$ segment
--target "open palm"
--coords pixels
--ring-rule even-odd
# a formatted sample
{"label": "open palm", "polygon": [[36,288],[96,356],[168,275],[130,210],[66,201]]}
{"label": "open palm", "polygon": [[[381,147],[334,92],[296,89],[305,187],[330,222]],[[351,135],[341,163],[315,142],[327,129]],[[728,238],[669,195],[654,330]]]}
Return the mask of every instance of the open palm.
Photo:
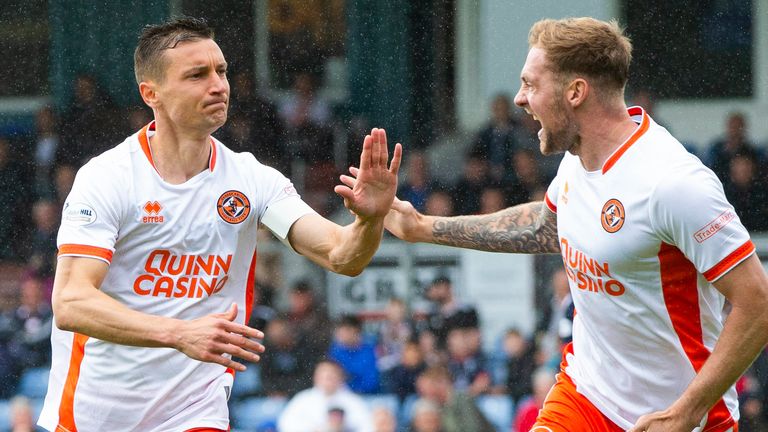
{"label": "open palm", "polygon": [[362,218],[385,217],[389,211],[395,196],[397,185],[397,178],[402,156],[402,146],[398,143],[395,147],[391,163],[389,163],[389,155],[385,129],[373,128],[370,135],[365,136],[360,161],[360,167],[356,170],[356,180],[346,176],[341,176],[341,180],[344,185],[337,185],[333,190],[344,198],[345,206],[356,215]]}

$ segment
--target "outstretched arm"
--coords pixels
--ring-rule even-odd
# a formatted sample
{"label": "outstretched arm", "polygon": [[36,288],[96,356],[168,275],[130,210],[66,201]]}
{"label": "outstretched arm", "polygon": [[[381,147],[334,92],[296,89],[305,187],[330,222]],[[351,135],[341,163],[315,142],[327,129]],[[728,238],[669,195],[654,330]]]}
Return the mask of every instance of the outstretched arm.
{"label": "outstretched arm", "polygon": [[410,242],[424,242],[487,251],[498,252],[539,254],[546,253],[556,253],[560,252],[556,221],[556,215],[549,210],[543,202],[532,202],[511,207],[491,214],[483,215],[448,217],[437,217],[420,214],[409,202],[396,199],[385,222],[385,227],[397,237]]}
{"label": "outstretched arm", "polygon": [[389,161],[386,133],[383,129],[373,129],[370,135],[365,136],[361,158],[357,181],[353,184],[335,186],[335,192],[343,197],[345,205],[355,216],[354,222],[342,227],[316,214],[306,215],[295,222],[289,231],[288,238],[294,249],[322,267],[337,273],[354,276],[362,272],[378,248],[383,232],[385,217],[388,213],[393,201],[397,185],[397,176],[401,162],[402,148],[400,144],[396,144],[391,163]]}

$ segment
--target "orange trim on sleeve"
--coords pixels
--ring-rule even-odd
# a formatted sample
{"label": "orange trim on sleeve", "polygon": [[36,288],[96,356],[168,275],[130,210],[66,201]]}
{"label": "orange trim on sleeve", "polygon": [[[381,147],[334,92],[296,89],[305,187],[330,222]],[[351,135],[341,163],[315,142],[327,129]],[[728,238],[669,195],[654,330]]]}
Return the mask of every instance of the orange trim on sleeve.
{"label": "orange trim on sleeve", "polygon": [[59,247],[58,256],[75,255],[89,256],[105,260],[110,264],[113,257],[113,252],[108,249],[94,246],[74,244],[64,244]]}
{"label": "orange trim on sleeve", "polygon": [[648,130],[650,123],[647,113],[640,107],[633,107],[628,109],[628,112],[630,116],[642,115],[642,120],[638,128],[605,162],[602,169],[602,173],[605,174],[632,145]]}
{"label": "orange trim on sleeve", "polygon": [[77,432],[74,416],[74,398],[77,385],[79,379],[81,364],[84,357],[84,351],[85,345],[89,337],[78,333],[74,333],[69,367],[59,408],[59,422],[56,428],[56,432]]}
{"label": "orange trim on sleeve", "polygon": [[720,277],[739,263],[745,259],[755,251],[755,246],[751,240],[748,240],[713,267],[703,273],[704,277],[709,281],[712,282]]}
{"label": "orange trim on sleeve", "polygon": [[544,201],[546,205],[549,209],[551,211],[554,213],[557,213],[557,207],[550,199],[546,193],[545,192]]}

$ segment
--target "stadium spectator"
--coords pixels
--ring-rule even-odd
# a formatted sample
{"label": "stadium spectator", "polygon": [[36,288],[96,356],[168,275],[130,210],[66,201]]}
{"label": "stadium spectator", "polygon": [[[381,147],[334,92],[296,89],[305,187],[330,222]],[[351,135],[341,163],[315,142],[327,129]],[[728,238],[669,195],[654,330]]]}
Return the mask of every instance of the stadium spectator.
{"label": "stadium spectator", "polygon": [[495,429],[479,409],[476,404],[474,398],[467,394],[454,388],[450,373],[446,367],[429,367],[418,378],[416,384],[418,392],[421,398],[426,399],[436,404],[440,408],[442,429],[446,432],[464,432],[468,431],[487,432],[494,432]]}
{"label": "stadium spectator", "polygon": [[528,398],[521,401],[519,405],[516,403],[517,406],[513,425],[512,432],[529,432],[534,425],[539,412],[543,405],[547,395],[550,390],[555,383],[555,375],[551,370],[544,368],[539,368],[533,374],[531,378],[533,393]]}
{"label": "stadium spectator", "polygon": [[264,343],[265,347],[265,352],[260,362],[260,373],[262,381],[262,390],[268,397],[289,397],[310,386],[313,367],[313,360],[303,349],[296,338],[295,330],[286,319],[278,317],[271,320],[266,326]]}
{"label": "stadium spectator", "polygon": [[321,361],[315,368],[313,379],[313,387],[299,392],[290,400],[281,413],[278,419],[278,432],[312,432],[320,430],[327,426],[329,409],[343,409],[343,425],[347,429],[359,432],[368,432],[373,430],[373,424],[370,411],[362,398],[348,389],[344,384],[344,377],[342,367],[333,361]]}
{"label": "stadium spectator", "polygon": [[434,333],[437,339],[438,347],[442,349],[446,347],[446,342],[449,331],[455,328],[478,328],[480,323],[478,313],[474,306],[460,301],[454,295],[452,282],[450,278],[443,275],[438,275],[431,283],[425,291],[425,295],[431,303],[431,309],[426,318],[426,324],[430,330]]}
{"label": "stadium spectator", "polygon": [[411,325],[407,320],[407,306],[401,299],[393,297],[389,300],[385,311],[386,317],[377,329],[377,343],[376,348],[377,366],[380,372],[385,374],[400,363],[405,345],[413,336],[413,329]]}
{"label": "stadium spectator", "polygon": [[373,432],[397,432],[397,420],[394,413],[386,407],[381,406],[373,409],[372,412]]}
{"label": "stadium spectator", "polygon": [[[299,344],[306,353],[306,361],[315,362],[326,355],[330,346],[332,329],[332,322],[317,300],[315,291],[312,285],[306,280],[302,280],[295,283],[291,288],[289,295],[289,308],[285,314],[291,325],[295,329]],[[307,367],[313,368],[314,362]]]}
{"label": "stadium spectator", "polygon": [[46,295],[43,280],[33,275],[29,275],[20,282],[20,304],[15,310],[13,316],[15,332],[10,342],[11,351],[17,366],[23,369],[29,368],[49,366],[51,358],[51,350],[50,339],[53,317],[50,302]]}
{"label": "stadium spectator", "polygon": [[454,327],[449,330],[447,337],[447,351],[448,357],[447,366],[450,372],[454,388],[459,391],[464,392],[474,397],[489,392],[492,382],[486,359],[480,348],[480,331],[475,327]]}
{"label": "stadium spectator", "polygon": [[480,199],[483,189],[487,187],[495,184],[490,174],[488,162],[483,155],[475,153],[471,153],[465,158],[461,176],[453,187],[452,196],[456,213],[461,214],[477,214],[480,209]]}
{"label": "stadium spectator", "polygon": [[406,172],[403,183],[398,188],[397,196],[412,203],[419,211],[423,211],[426,207],[427,199],[435,187],[430,175],[427,155],[420,151],[411,152],[406,162]]}
{"label": "stadium spectator", "polygon": [[434,332],[428,328],[423,328],[418,330],[417,337],[417,342],[425,363],[428,366],[444,365],[447,360],[447,356],[444,350],[441,350],[438,344],[438,340]]}
{"label": "stadium spectator", "polygon": [[726,129],[723,137],[713,142],[710,146],[704,159],[706,163],[715,173],[722,182],[727,185],[729,177],[730,167],[730,163],[733,157],[739,153],[754,152],[762,164],[762,155],[757,151],[753,142],[749,139],[747,121],[745,115],[740,112],[731,112],[726,119]]}
{"label": "stadium spectator", "polygon": [[417,341],[413,340],[406,342],[403,348],[400,362],[385,375],[386,382],[384,386],[385,391],[396,394],[401,402],[405,401],[407,397],[416,393],[416,388],[415,383],[417,378],[427,367],[423,354]]}
{"label": "stadium spectator", "polygon": [[442,418],[440,406],[435,401],[423,398],[416,401],[412,408],[412,418],[407,432],[443,432],[446,430],[442,427]]}
{"label": "stadium spectator", "polygon": [[508,206],[507,197],[502,188],[490,186],[491,187],[486,187],[482,190],[480,198],[480,208],[477,214],[490,214],[502,210]]}
{"label": "stadium spectator", "polygon": [[38,197],[51,197],[54,191],[51,188],[51,182],[56,156],[57,149],[60,143],[58,120],[54,110],[51,106],[44,106],[36,113],[35,134],[33,146],[34,166],[34,189]]}
{"label": "stadium spectator", "polygon": [[377,364],[375,343],[364,337],[362,323],[360,319],[353,315],[343,315],[335,326],[333,340],[330,347],[328,356],[339,364],[345,372],[347,386],[356,393],[368,394],[377,393],[380,387],[380,379]]}
{"label": "stadium spectator", "polygon": [[433,189],[429,194],[425,203],[425,213],[431,214],[449,216],[454,214],[454,202],[450,194],[447,190],[441,188],[439,189]]}
{"label": "stadium spectator", "polygon": [[57,235],[57,230],[61,209],[54,201],[48,200],[39,200],[32,205],[32,214],[33,230],[30,245],[29,266],[38,276],[47,277],[53,276],[57,252],[57,247],[56,243]]}
{"label": "stadium spectator", "polygon": [[723,180],[725,193],[745,227],[752,231],[768,231],[768,181],[760,172],[760,161],[756,152],[747,146],[731,156],[729,163],[728,177]]}
{"label": "stadium spectator", "polygon": [[385,131],[375,128],[365,140],[359,172],[365,183],[334,188],[356,216],[351,224],[342,227],[318,215],[302,201],[288,179],[275,170],[259,164],[251,154],[237,154],[210,136],[226,122],[230,89],[226,76],[227,64],[209,26],[202,20],[187,17],[144,27],[134,58],[136,79],[143,101],[153,109],[155,120],[111,150],[99,155],[78,171],[77,179],[68,197],[59,234],[59,256],[52,300],[57,327],[52,332],[53,360],[46,400],[38,424],[49,430],[185,430],[201,428],[223,431],[229,428],[227,400],[232,384],[232,370],[243,371],[247,367],[230,356],[258,362],[263,334],[246,325],[256,261],[257,226],[262,223],[290,247],[323,268],[349,276],[359,274],[372,257],[382,237],[383,220],[395,195],[401,148],[398,144],[390,167]]}
{"label": "stadium spectator", "polygon": [[[577,308],[572,345],[564,352],[562,373],[540,413],[536,425],[542,429],[660,431],[686,432],[695,429],[734,429],[737,403],[734,383],[768,342],[768,280],[745,228],[737,219],[716,177],[639,107],[627,109],[624,99],[632,46],[616,23],[587,18],[537,21],[529,32],[529,50],[515,102],[541,122],[540,138],[542,154],[566,153],[543,201],[522,204],[491,215],[444,218],[419,214],[409,203],[394,199],[392,212],[385,222],[387,229],[401,239],[498,252],[523,253],[561,253],[571,275],[571,291]],[[679,336],[680,328],[693,322],[700,323],[695,353]],[[733,305],[727,320],[723,320],[722,305],[726,299]],[[604,360],[611,357],[608,374]],[[621,406],[620,412],[606,407]]]}
{"label": "stadium spectator", "polygon": [[536,368],[535,355],[535,344],[527,339],[516,329],[509,329],[504,336],[503,343],[503,350],[505,355],[507,372],[506,377],[506,391],[516,404],[524,397],[530,395],[532,391],[532,377],[533,373]]}
{"label": "stadium spectator", "polygon": [[73,99],[63,113],[61,125],[61,143],[58,147],[56,156],[57,164],[65,163],[80,167],[92,157],[101,153],[110,148],[117,142],[123,139],[123,133],[128,129],[123,116],[108,94],[100,88],[95,77],[87,74],[80,74],[74,79],[73,92]]}
{"label": "stadium spectator", "polygon": [[471,148],[470,154],[479,156],[488,161],[490,168],[490,177],[497,183],[501,183],[509,177],[512,164],[512,155],[518,148],[518,127],[512,114],[510,95],[501,93],[493,97],[490,105],[491,113],[490,121],[479,131]]}
{"label": "stadium spectator", "polygon": [[53,176],[54,196],[53,198],[56,203],[57,209],[61,210],[73,186],[76,175],[76,168],[71,165],[63,164],[61,165],[57,165],[54,169]]}
{"label": "stadium spectator", "polygon": [[18,261],[20,254],[15,246],[23,241],[22,236],[27,233],[19,228],[27,225],[21,222],[29,217],[28,210],[24,210],[24,204],[29,200],[26,196],[27,192],[23,181],[20,167],[12,158],[9,140],[4,137],[0,136],[0,185],[0,206],[3,210],[0,214],[0,260]]}
{"label": "stadium spectator", "polygon": [[[284,143],[284,126],[278,115],[276,106],[270,101],[260,95],[257,90],[251,71],[240,71],[235,74],[231,81],[233,87],[232,92],[232,102],[230,113],[236,122],[229,122],[223,129],[221,137],[229,142],[229,137],[235,139],[233,149],[237,151],[245,151],[252,152],[260,162],[273,167],[284,173],[288,173],[288,164],[286,158]],[[364,138],[364,134],[359,138]]]}
{"label": "stadium spectator", "polygon": [[527,149],[520,149],[513,154],[512,161],[512,176],[508,179],[506,188],[508,200],[512,205],[543,199],[546,188],[543,178],[539,170],[539,167],[535,153],[531,150]]}
{"label": "stadium spectator", "polygon": [[559,364],[563,346],[572,341],[573,321],[575,310],[570,292],[569,282],[564,268],[559,268],[551,275],[550,284],[552,295],[547,311],[543,314],[544,318],[539,327],[545,331],[540,344],[545,359],[553,362]]}
{"label": "stadium spectator", "polygon": [[9,408],[10,414],[10,425],[9,432],[36,432],[34,417],[34,412],[29,399],[22,396],[16,396],[10,400],[10,404]]}

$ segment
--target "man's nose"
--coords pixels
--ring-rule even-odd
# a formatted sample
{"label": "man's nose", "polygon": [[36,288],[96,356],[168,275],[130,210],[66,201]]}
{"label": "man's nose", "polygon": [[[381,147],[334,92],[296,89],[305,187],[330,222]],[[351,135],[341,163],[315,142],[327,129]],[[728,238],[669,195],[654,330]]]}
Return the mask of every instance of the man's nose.
{"label": "man's nose", "polygon": [[514,98],[514,102],[517,106],[522,107],[524,107],[527,103],[527,101],[521,87],[519,91],[517,93]]}

